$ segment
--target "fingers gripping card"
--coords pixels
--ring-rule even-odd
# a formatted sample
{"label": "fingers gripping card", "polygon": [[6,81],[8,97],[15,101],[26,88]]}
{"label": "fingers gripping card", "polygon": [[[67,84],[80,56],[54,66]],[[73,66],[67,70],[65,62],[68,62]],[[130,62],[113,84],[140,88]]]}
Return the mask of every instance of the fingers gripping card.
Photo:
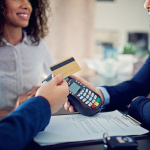
{"label": "fingers gripping card", "polygon": [[51,70],[55,76],[59,74],[63,74],[64,79],[65,78],[81,70],[81,69],[73,57],[69,57],[69,58],[62,61],[51,66],[50,67]]}

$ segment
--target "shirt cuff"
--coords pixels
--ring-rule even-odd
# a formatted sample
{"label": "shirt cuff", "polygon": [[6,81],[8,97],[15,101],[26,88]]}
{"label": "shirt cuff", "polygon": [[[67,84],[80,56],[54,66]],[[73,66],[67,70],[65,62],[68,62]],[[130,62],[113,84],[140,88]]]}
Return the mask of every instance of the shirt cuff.
{"label": "shirt cuff", "polygon": [[110,96],[106,89],[107,88],[101,87],[97,87],[100,91],[101,89],[102,94],[103,92],[104,99],[104,103],[101,107],[103,110],[110,102]]}

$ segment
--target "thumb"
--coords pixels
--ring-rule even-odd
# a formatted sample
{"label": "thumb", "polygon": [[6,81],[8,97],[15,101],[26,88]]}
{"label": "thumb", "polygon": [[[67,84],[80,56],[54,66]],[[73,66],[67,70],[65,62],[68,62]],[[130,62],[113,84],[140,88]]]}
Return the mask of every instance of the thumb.
{"label": "thumb", "polygon": [[58,75],[54,78],[53,79],[54,84],[56,85],[60,85],[63,81],[63,76],[64,75],[60,74]]}

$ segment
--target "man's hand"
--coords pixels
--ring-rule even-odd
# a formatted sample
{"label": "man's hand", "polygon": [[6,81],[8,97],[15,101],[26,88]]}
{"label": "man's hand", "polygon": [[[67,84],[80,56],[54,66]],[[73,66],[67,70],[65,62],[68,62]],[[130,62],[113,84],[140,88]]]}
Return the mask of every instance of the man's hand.
{"label": "man's hand", "polygon": [[[104,97],[101,91],[93,86],[88,82],[82,78],[74,76],[75,75],[71,75],[71,77],[77,80],[90,89],[96,93],[100,96],[102,100],[102,105],[104,102]],[[69,112],[74,112],[75,111],[73,107],[74,106],[71,106],[69,102],[66,102],[64,106],[65,109],[71,111]]]}
{"label": "man's hand", "polygon": [[63,79],[63,75],[60,74],[55,77],[50,81],[43,85],[39,88],[36,94],[36,96],[41,96],[47,99],[50,105],[52,114],[58,111],[68,100],[67,96],[69,95],[69,88],[67,82]]}
{"label": "man's hand", "polygon": [[[132,101],[136,100],[136,98],[140,97],[138,96],[139,97],[135,97]],[[131,103],[126,107],[130,108]]]}
{"label": "man's hand", "polygon": [[[136,100],[139,96],[137,97],[135,97],[132,101]],[[148,94],[147,98],[149,98],[150,100],[150,94]],[[126,107],[130,108],[131,103]]]}

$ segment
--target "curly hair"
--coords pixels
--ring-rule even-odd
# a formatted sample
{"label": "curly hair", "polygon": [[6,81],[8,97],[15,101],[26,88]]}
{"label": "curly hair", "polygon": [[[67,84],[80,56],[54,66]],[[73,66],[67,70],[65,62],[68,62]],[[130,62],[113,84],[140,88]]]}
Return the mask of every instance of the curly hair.
{"label": "curly hair", "polygon": [[[44,38],[48,33],[49,32],[47,24],[48,22],[48,17],[50,16],[51,12],[50,4],[49,0],[30,0],[30,1],[32,8],[32,12],[30,17],[29,24],[26,28],[23,28],[23,30],[25,30],[28,36],[29,35],[30,37],[30,41],[31,39],[32,44],[38,45],[40,40],[40,38]],[[6,0],[0,0],[0,47],[4,46],[7,44],[1,39],[3,39],[4,27],[6,19],[5,21],[6,8],[5,1]]]}

